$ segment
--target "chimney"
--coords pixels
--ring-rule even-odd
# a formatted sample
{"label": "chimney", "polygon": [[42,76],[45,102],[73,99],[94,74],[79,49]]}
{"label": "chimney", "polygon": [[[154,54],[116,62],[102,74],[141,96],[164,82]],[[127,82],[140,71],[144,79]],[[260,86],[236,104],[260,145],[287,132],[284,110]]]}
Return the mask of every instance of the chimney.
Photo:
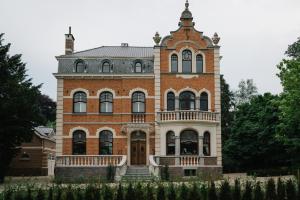
{"label": "chimney", "polygon": [[65,34],[65,55],[69,55],[73,53],[74,51],[74,43],[75,39],[71,32],[71,25],[69,28],[69,33],[67,34]]}

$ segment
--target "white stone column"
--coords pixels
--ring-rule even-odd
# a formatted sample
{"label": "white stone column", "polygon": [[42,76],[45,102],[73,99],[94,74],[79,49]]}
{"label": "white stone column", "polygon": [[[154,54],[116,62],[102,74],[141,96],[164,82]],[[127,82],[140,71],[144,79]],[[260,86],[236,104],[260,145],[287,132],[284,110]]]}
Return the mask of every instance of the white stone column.
{"label": "white stone column", "polygon": [[161,138],[160,132],[160,128],[158,124],[157,125],[158,117],[158,113],[160,110],[161,97],[160,84],[160,46],[155,46],[154,49],[154,73],[155,77],[154,84],[155,102],[155,154],[157,155],[161,155],[161,144],[160,136]]}
{"label": "white stone column", "polygon": [[179,165],[179,160],[178,156],[180,156],[180,136],[175,136],[175,157],[176,155],[175,161],[175,165]]}
{"label": "white stone column", "polygon": [[203,136],[199,136],[198,139],[198,144],[199,152],[198,150],[199,156],[204,156],[203,151]]}
{"label": "white stone column", "polygon": [[64,79],[60,78],[57,78],[57,99],[56,118],[56,136],[55,134],[56,142],[56,155],[58,156],[62,155],[63,151],[63,87]]}

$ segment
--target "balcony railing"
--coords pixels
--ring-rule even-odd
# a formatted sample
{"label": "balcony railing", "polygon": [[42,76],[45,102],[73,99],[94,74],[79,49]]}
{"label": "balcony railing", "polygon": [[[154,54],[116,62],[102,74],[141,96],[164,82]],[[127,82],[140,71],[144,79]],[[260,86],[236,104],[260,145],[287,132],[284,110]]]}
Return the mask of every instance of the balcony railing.
{"label": "balcony railing", "polygon": [[143,113],[133,113],[132,116],[132,122],[135,123],[145,123],[146,119],[146,115]]}
{"label": "balcony railing", "polygon": [[217,157],[209,156],[183,155],[179,155],[181,156],[154,156],[153,160],[154,160],[157,165],[161,165],[162,166],[166,165],[173,166],[183,166],[181,167],[188,166],[196,166],[213,165],[217,165]]}
{"label": "balcony railing", "polygon": [[220,121],[220,117],[219,113],[210,112],[200,111],[194,111],[191,110],[187,111],[168,111],[158,112],[158,120],[159,122],[176,121],[207,121],[216,122]]}
{"label": "balcony railing", "polygon": [[56,156],[56,166],[59,167],[100,167],[112,165],[113,166],[117,166],[121,164],[122,163],[126,163],[126,156],[124,155],[75,155],[65,155],[61,156]]}

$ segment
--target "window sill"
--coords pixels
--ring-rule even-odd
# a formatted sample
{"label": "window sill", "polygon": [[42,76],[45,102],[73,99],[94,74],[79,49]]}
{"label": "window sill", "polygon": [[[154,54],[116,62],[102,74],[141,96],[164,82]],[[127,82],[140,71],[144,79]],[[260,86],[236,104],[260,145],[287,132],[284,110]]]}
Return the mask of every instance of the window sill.
{"label": "window sill", "polygon": [[111,113],[108,113],[100,112],[99,115],[108,116],[112,116],[113,115],[112,111]]}

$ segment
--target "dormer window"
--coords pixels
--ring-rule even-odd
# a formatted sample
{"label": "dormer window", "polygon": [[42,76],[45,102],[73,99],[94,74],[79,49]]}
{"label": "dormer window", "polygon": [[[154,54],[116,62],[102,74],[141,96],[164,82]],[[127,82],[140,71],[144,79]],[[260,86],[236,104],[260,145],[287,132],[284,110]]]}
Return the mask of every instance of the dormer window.
{"label": "dormer window", "polygon": [[199,73],[203,73],[203,56],[200,54],[196,56],[196,72]]}
{"label": "dormer window", "polygon": [[110,63],[108,61],[104,61],[106,62],[103,62],[102,67],[102,72],[105,73],[110,73],[111,71]]}
{"label": "dormer window", "polygon": [[85,73],[86,71],[86,65],[84,61],[80,60],[76,62],[75,65],[75,70],[73,70],[77,73]]}
{"label": "dormer window", "polygon": [[141,62],[136,62],[134,68],[134,72],[137,73],[142,73],[142,66]]}
{"label": "dormer window", "polygon": [[171,72],[175,73],[178,72],[178,56],[175,54],[174,53],[171,57]]}
{"label": "dormer window", "polygon": [[185,73],[191,73],[192,71],[192,52],[189,50],[184,50],[182,53],[182,72]]}

